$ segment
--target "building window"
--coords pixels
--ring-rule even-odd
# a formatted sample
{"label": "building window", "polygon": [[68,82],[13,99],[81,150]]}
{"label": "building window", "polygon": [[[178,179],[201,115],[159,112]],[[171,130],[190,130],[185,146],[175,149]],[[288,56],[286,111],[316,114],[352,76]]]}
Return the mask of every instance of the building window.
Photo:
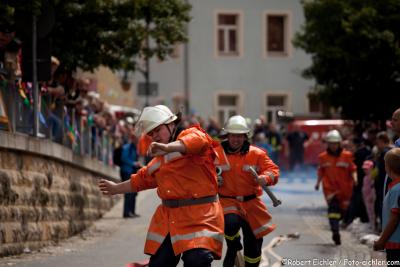
{"label": "building window", "polygon": [[267,122],[272,123],[277,123],[277,112],[280,111],[287,111],[288,109],[288,95],[286,94],[268,94],[266,97],[266,114]]}
{"label": "building window", "polygon": [[287,56],[288,54],[289,39],[288,28],[288,15],[282,14],[266,14],[266,51],[268,56]]}
{"label": "building window", "polygon": [[239,56],[239,21],[240,19],[239,14],[217,14],[217,41],[218,55],[223,56]]}
{"label": "building window", "polygon": [[331,114],[331,107],[328,105],[324,103],[318,98],[316,94],[312,93],[310,93],[308,94],[309,112],[312,113]]}
{"label": "building window", "polygon": [[223,95],[218,95],[217,98],[217,106],[218,120],[221,125],[223,125],[227,121],[229,117],[233,116],[239,113],[239,95],[231,95],[225,94]]}
{"label": "building window", "polygon": [[318,98],[314,95],[313,94],[309,94],[308,98],[309,102],[309,112],[312,113],[317,113],[321,112],[322,108],[322,105]]}

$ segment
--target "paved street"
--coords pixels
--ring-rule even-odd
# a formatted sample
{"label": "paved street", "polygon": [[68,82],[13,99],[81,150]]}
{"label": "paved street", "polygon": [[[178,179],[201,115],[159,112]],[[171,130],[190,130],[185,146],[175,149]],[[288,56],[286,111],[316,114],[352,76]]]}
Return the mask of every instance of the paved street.
{"label": "paved street", "polygon": [[[325,204],[322,193],[314,190],[316,175],[316,170],[313,168],[307,168],[306,170],[289,173],[283,173],[279,185],[274,192],[281,197],[285,205],[279,208],[272,208],[273,215],[279,227],[267,240],[271,240],[273,236],[295,232],[299,232],[301,237],[297,240],[291,240],[284,242],[274,250],[287,261],[292,261],[292,264],[287,265],[298,265],[302,263],[306,266],[357,266],[357,260],[359,262],[358,266],[364,266],[361,261],[367,261],[371,259],[371,253],[374,258],[382,258],[382,255],[373,252],[368,246],[360,244],[353,234],[348,231],[342,231],[342,246],[335,246],[332,241],[327,218]],[[269,257],[273,262],[274,257]],[[296,260],[301,261],[296,264]],[[351,264],[353,259],[355,264]]]}
{"label": "paved street", "polygon": [[[360,244],[349,231],[342,231],[342,246],[333,246],[325,212],[325,206],[322,193],[314,191],[314,187],[316,176],[314,167],[292,173],[282,172],[282,178],[274,191],[284,204],[274,209],[265,195],[264,198],[270,208],[274,221],[278,226],[277,230],[264,239],[264,249],[262,266],[280,266],[278,258],[282,257],[287,266],[367,266],[361,264],[371,259],[371,249],[365,245]],[[130,262],[143,260],[147,257],[143,253],[143,246],[150,217],[159,201],[154,190],[140,193],[137,208],[142,217],[135,219],[121,219],[122,201],[92,227],[80,236],[72,238],[53,247],[45,248],[40,252],[28,253],[17,257],[0,259],[0,266],[33,267],[54,267],[85,266],[108,267],[121,267]],[[272,240],[276,241],[276,237],[296,232],[300,234],[300,239],[284,240],[271,250],[268,250],[268,246]],[[222,261],[215,261],[213,266],[222,266]],[[374,252],[373,257],[383,257]]]}

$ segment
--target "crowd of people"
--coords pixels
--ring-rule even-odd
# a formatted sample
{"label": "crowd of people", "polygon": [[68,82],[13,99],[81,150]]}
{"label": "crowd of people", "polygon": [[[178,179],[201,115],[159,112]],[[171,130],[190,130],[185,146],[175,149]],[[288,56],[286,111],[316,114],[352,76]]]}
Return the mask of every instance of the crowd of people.
{"label": "crowd of people", "polygon": [[[50,79],[45,81],[38,81],[39,96],[37,101],[39,109],[39,136],[51,139],[55,142],[68,146],[82,154],[89,154],[100,159],[107,164],[111,163],[112,148],[118,143],[125,142],[129,139],[129,132],[132,127],[136,114],[130,113],[121,118],[112,110],[111,105],[102,99],[97,91],[96,82],[83,74],[79,75],[66,69],[62,61],[53,56],[51,58]],[[16,37],[15,26],[6,21],[0,20],[0,81],[2,102],[4,110],[9,121],[8,129],[28,134],[33,134],[34,94],[33,83],[23,80],[21,43]]]}
{"label": "crowd of people", "polygon": [[400,108],[392,114],[391,127],[394,134],[392,140],[387,131],[382,131],[377,128],[370,128],[357,135],[356,131],[344,141],[339,131],[335,130],[329,131],[326,137],[327,150],[319,155],[318,179],[314,189],[318,190],[321,183],[328,208],[328,217],[333,240],[337,246],[341,244],[340,229],[340,221],[342,221],[342,228],[346,228],[358,216],[363,223],[370,223],[370,228],[380,235],[373,245],[375,250],[386,250],[388,264],[398,266],[400,257],[400,199],[398,182],[400,181],[398,177],[400,162],[399,138],[400,134]]}
{"label": "crowd of people", "polygon": [[[271,215],[260,198],[262,190],[261,185],[276,185],[280,173],[279,160],[272,160],[274,151],[281,152],[283,142],[290,148],[289,142],[295,140],[295,147],[303,153],[308,140],[308,135],[296,126],[291,132],[283,134],[276,130],[276,126],[265,124],[262,116],[255,121],[253,129],[248,125],[249,119],[236,115],[230,118],[222,128],[213,119],[211,125],[204,125],[200,117],[193,116],[185,118],[174,114],[165,106],[146,107],[138,122],[144,134],[135,143],[140,147],[142,137],[147,136],[145,155],[154,157],[147,165],[131,175],[129,180],[118,184],[102,179],[99,185],[102,192],[107,195],[136,192],[157,187],[162,202],[152,219],[144,251],[150,255],[150,266],[161,266],[159,262],[169,262],[170,266],[176,266],[181,256],[186,266],[211,266],[212,260],[221,258],[221,229],[224,229],[224,235],[228,248],[224,258],[224,266],[233,266],[238,251],[243,249],[245,266],[259,266],[263,236],[273,231],[275,225],[270,223]],[[394,187],[397,191],[396,169],[392,170],[393,182],[386,174],[388,167],[385,155],[391,150],[400,133],[400,109],[394,112],[391,123],[392,136],[386,131],[382,131],[372,124],[361,131],[355,131],[360,127],[330,130],[324,138],[327,147],[319,156],[318,177],[315,189],[322,187],[328,207],[328,216],[332,234],[332,239],[337,246],[341,244],[340,229],[348,226],[355,218],[360,217],[362,222],[370,222],[371,228],[381,235],[375,244],[375,249],[387,248],[388,259],[398,259],[399,244],[396,238],[400,231],[398,223],[399,198],[390,201],[391,208],[387,212],[387,193]],[[197,212],[204,208],[216,212],[203,217]],[[289,170],[293,170],[294,164],[304,164],[301,154],[299,162],[289,162]],[[249,171],[250,167],[256,169],[259,175],[255,178]],[[184,221],[184,225],[173,225],[177,220]],[[221,209],[222,207],[224,227],[221,227]],[[202,168],[196,169],[199,163],[204,165],[208,171]],[[209,216],[214,216],[211,230]],[[180,241],[181,236],[187,236],[184,242]],[[221,208],[216,205],[218,197]],[[396,154],[392,162],[398,161]],[[201,245],[193,247],[194,242]],[[300,143],[304,148],[298,149]]]}
{"label": "crowd of people", "polygon": [[[79,77],[64,68],[62,62],[52,56],[50,80],[40,82],[39,113],[41,134],[55,142],[69,146],[73,149],[97,157],[105,163],[119,166],[122,182],[117,184],[103,179],[99,185],[102,192],[108,195],[125,193],[123,217],[134,218],[139,216],[134,209],[137,192],[157,187],[162,203],[157,209],[151,221],[144,251],[151,255],[150,266],[174,266],[179,262],[181,253],[186,266],[211,266],[211,262],[222,257],[222,245],[224,237],[228,246],[223,266],[233,266],[237,252],[243,249],[246,266],[259,266],[263,237],[276,227],[270,223],[271,216],[265,204],[261,201],[262,185],[275,185],[283,168],[294,171],[296,165],[303,166],[305,149],[310,140],[308,134],[296,126],[287,132],[260,116],[252,124],[250,119],[237,115],[230,118],[223,127],[211,116],[207,123],[201,116],[174,114],[168,107],[161,105],[144,108],[138,121],[137,114],[124,114],[120,118],[112,111],[109,104],[101,99],[89,77]],[[319,156],[316,190],[322,187],[328,207],[328,217],[334,243],[341,245],[340,228],[345,228],[358,217],[380,235],[374,246],[375,250],[386,248],[388,259],[399,259],[400,243],[399,216],[400,212],[399,167],[400,150],[393,147],[400,147],[400,108],[393,113],[391,121],[391,132],[372,123],[366,126],[353,125],[352,130],[333,129],[325,135],[326,148]],[[32,121],[33,111],[32,84],[22,81],[19,65],[20,47],[12,25],[0,24],[0,77],[2,93],[9,101],[24,104],[17,107],[23,122],[16,122],[15,129],[31,133],[33,127],[17,127]],[[288,167],[280,161],[285,153],[288,157]],[[219,185],[217,179],[216,166],[221,169]],[[259,175],[255,178],[248,168],[254,168]],[[243,245],[239,232],[241,228],[243,235]]]}

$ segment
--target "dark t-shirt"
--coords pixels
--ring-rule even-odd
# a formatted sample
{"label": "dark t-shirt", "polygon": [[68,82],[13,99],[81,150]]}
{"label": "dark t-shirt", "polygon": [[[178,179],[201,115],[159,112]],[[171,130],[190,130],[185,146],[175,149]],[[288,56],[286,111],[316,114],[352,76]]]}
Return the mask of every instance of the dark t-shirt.
{"label": "dark t-shirt", "polygon": [[385,168],[385,164],[384,157],[387,152],[392,148],[388,147],[387,147],[383,149],[383,150],[379,155],[377,160],[376,165],[378,169],[378,176],[376,177],[375,184],[376,194],[380,196],[384,193],[383,192],[385,180],[386,173]]}
{"label": "dark t-shirt", "polygon": [[371,157],[371,151],[368,147],[364,146],[356,150],[354,154],[354,163],[356,164],[357,168],[357,174],[358,182],[356,186],[356,189],[360,189],[361,190],[363,183],[363,179],[365,175],[364,171],[362,168],[363,162]]}
{"label": "dark t-shirt", "polygon": [[291,153],[303,153],[304,151],[304,143],[309,139],[308,135],[304,132],[296,131],[289,133],[286,138],[289,144],[289,146]]}

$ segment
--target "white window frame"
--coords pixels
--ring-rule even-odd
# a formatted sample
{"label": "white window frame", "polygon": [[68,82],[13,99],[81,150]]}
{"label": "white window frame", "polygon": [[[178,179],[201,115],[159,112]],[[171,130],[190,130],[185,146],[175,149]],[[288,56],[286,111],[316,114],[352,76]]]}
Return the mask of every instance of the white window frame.
{"label": "white window frame", "polygon": [[[214,58],[221,58],[231,57],[238,58],[243,56],[243,24],[244,16],[242,10],[215,10],[214,13],[214,48],[215,46],[214,53]],[[221,53],[219,50],[219,43],[218,32],[220,28],[218,21],[218,15],[236,15],[238,24],[237,26],[224,26],[225,29],[229,28],[229,29],[233,28],[237,29],[237,53],[225,52],[227,53]],[[228,34],[224,34],[226,35],[226,43],[229,44]]]}
{"label": "white window frame", "polygon": [[[229,111],[233,111],[237,114],[242,114],[244,97],[243,91],[222,91],[222,90],[214,93],[214,108],[215,112],[214,114],[220,124],[222,125],[226,122],[229,117]],[[221,96],[233,96],[237,97],[237,101],[235,106],[220,106],[219,103],[219,97]],[[224,121],[220,121],[219,114],[220,111],[224,111]]]}
{"label": "white window frame", "polygon": [[[292,97],[290,92],[285,90],[286,91],[269,91],[264,94],[263,104],[264,108],[264,114],[266,117],[268,123],[274,123],[274,124],[278,123],[277,116],[276,112],[280,110],[292,112]],[[268,97],[271,96],[281,96],[285,97],[285,102],[283,106],[268,106]],[[272,120],[268,122],[268,112],[271,111],[272,113]]]}
{"label": "white window frame", "polygon": [[[288,10],[268,10],[264,12],[262,20],[263,27],[262,28],[262,36],[264,36],[263,41],[262,47],[263,51],[263,58],[278,57],[288,57],[288,58],[292,57],[292,50],[293,50],[291,41],[292,41],[293,24],[292,21],[292,12]],[[268,16],[282,16],[285,18],[284,23],[284,52],[268,52]]]}
{"label": "white window frame", "polygon": [[311,111],[310,106],[310,100],[308,96],[306,94],[305,99],[306,109],[308,112],[310,114],[314,116],[323,116],[324,114],[325,109],[328,109],[328,112],[332,115],[338,115],[339,117],[339,110],[331,106],[324,106],[324,105],[321,101],[319,104],[319,111]]}

